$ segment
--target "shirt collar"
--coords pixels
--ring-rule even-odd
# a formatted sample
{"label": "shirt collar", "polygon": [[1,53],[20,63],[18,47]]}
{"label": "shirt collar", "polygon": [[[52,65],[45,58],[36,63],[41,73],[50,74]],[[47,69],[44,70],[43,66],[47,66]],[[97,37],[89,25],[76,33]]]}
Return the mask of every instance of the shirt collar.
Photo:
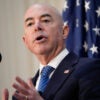
{"label": "shirt collar", "polygon": [[[53,59],[48,63],[48,65],[53,67],[55,70],[57,67],[60,63],[65,57],[66,56],[67,56],[69,52],[66,48],[64,49]],[[40,64],[40,73],[41,71],[44,66],[45,65]]]}

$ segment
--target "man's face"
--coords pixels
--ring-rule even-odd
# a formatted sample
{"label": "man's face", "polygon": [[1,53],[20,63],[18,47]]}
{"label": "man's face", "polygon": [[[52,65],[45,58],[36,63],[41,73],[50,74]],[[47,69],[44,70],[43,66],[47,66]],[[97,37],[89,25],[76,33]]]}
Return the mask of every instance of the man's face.
{"label": "man's face", "polygon": [[25,16],[25,24],[24,22],[25,33],[24,38],[23,36],[24,41],[29,49],[35,54],[37,55],[49,53],[52,51],[56,50],[60,48],[62,48],[63,44],[63,28],[62,28],[63,26],[61,20],[57,15],[53,10],[46,6],[47,7],[38,6],[40,5],[36,5],[34,6],[28,10]]}

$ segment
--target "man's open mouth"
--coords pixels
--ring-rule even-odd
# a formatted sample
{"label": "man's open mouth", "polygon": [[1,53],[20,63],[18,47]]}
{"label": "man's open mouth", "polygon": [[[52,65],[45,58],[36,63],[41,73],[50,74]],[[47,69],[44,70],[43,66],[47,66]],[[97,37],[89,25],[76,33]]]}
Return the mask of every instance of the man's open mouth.
{"label": "man's open mouth", "polygon": [[41,40],[45,37],[42,36],[40,36],[35,39],[37,40]]}
{"label": "man's open mouth", "polygon": [[35,40],[37,42],[43,42],[48,38],[46,36],[42,35],[38,36],[37,36]]}

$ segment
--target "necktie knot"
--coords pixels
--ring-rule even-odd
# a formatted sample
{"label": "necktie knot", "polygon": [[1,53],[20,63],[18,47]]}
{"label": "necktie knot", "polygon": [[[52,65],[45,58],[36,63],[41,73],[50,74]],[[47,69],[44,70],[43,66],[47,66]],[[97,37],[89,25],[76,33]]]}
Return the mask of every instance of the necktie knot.
{"label": "necktie knot", "polygon": [[54,68],[50,66],[47,66],[43,68],[41,72],[42,77],[43,76],[47,76],[46,77],[48,76],[48,78],[50,74],[54,69]]}

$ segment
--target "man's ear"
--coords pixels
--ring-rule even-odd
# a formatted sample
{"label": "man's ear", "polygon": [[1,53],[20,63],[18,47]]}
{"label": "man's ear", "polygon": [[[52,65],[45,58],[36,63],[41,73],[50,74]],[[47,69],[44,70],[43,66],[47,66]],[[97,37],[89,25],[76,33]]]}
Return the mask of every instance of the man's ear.
{"label": "man's ear", "polygon": [[26,46],[27,43],[26,42],[26,35],[24,34],[22,38],[22,39]]}
{"label": "man's ear", "polygon": [[23,41],[26,47],[28,48],[28,46],[27,37],[25,33],[22,38]]}
{"label": "man's ear", "polygon": [[69,27],[66,25],[64,25],[63,28],[63,36],[65,40],[68,36],[69,31]]}

